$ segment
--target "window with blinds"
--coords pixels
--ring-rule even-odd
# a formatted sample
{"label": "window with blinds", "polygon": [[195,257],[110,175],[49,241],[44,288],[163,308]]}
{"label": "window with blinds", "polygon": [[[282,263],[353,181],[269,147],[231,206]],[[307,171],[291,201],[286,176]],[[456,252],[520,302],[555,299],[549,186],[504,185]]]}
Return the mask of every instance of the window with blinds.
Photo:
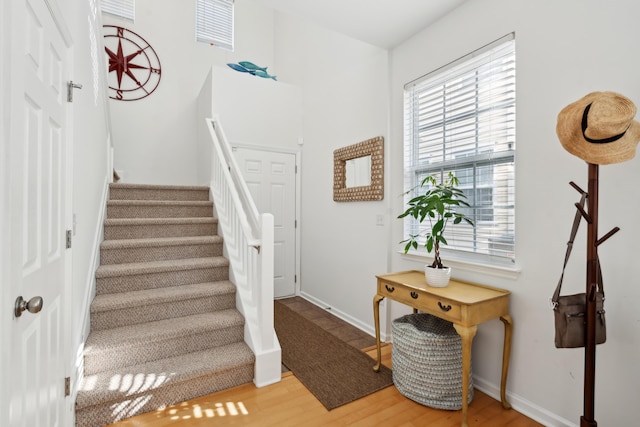
{"label": "window with blinds", "polygon": [[234,47],[234,0],[197,0],[196,7],[196,40],[200,42],[208,43],[227,50],[233,51]]}
{"label": "window with blinds", "polygon": [[[426,176],[435,176],[439,183],[451,172],[457,177],[471,207],[464,209],[464,213],[474,220],[475,228],[464,223],[448,225],[445,236],[449,244],[442,249],[455,250],[461,258],[484,259],[488,256],[498,261],[515,262],[515,155],[516,145],[515,122],[516,118],[515,39],[511,34],[442,68],[405,85],[404,126],[405,187],[408,192],[406,200],[414,196],[414,192]],[[420,224],[410,216],[404,218],[404,236],[420,234],[427,230],[428,223]]]}
{"label": "window with blinds", "polygon": [[101,12],[106,13],[126,19],[134,23],[135,17],[135,0],[101,0]]}

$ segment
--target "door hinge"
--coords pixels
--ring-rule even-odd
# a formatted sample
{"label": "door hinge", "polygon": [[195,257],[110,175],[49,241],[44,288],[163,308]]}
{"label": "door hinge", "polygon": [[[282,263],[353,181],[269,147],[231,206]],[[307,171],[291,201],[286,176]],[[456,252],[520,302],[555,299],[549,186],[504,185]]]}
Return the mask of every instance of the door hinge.
{"label": "door hinge", "polygon": [[70,377],[66,377],[65,380],[65,397],[67,397],[71,395],[71,386]]}
{"label": "door hinge", "polygon": [[66,247],[67,249],[71,248],[72,244],[72,230],[66,230]]}
{"label": "door hinge", "polygon": [[297,275],[294,275],[294,283],[297,283]]}
{"label": "door hinge", "polygon": [[298,219],[294,220],[294,228],[297,228],[297,220]]}
{"label": "door hinge", "polygon": [[73,90],[76,89],[82,89],[82,84],[74,83],[73,81],[69,81],[67,84],[67,102],[73,102]]}

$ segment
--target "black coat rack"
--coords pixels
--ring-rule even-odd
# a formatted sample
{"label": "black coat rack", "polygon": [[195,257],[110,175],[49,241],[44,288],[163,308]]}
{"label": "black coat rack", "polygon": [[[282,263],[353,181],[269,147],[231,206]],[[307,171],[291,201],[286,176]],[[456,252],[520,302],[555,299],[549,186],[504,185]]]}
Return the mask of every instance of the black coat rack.
{"label": "black coat rack", "polygon": [[[584,379],[584,393],[583,414],[580,419],[580,427],[596,427],[597,423],[595,419],[595,379],[596,357],[596,303],[598,256],[597,247],[621,229],[615,227],[598,240],[598,197],[599,165],[588,163],[588,173],[587,212],[576,202],[576,206],[587,223],[587,266],[586,285],[586,323]],[[583,195],[584,191],[574,183],[569,184]]]}

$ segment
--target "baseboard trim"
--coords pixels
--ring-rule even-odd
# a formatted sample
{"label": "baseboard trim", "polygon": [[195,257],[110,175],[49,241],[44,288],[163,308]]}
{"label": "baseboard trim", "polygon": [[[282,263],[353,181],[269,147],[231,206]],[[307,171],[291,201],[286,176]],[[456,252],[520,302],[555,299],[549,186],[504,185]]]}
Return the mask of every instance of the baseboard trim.
{"label": "baseboard trim", "polygon": [[86,290],[82,300],[81,314],[83,314],[81,327],[79,331],[78,342],[75,342],[73,348],[78,349],[74,355],[73,374],[76,378],[72,378],[72,396],[74,402],[77,395],[78,380],[83,377],[84,371],[84,358],[83,356],[84,344],[90,332],[90,305],[95,295],[96,283],[95,274],[100,262],[100,244],[103,239],[103,226],[106,215],[106,208],[109,195],[109,185],[110,179],[106,176],[103,186],[103,192],[101,198],[101,206],[100,215],[97,219],[92,246],[92,261],[87,273],[84,289]]}
{"label": "baseboard trim", "polygon": [[96,291],[96,271],[100,264],[100,245],[103,239],[104,231],[103,225],[106,217],[107,202],[109,197],[109,187],[110,179],[106,176],[103,186],[103,190],[101,200],[101,204],[100,215],[96,222],[96,226],[92,246],[92,262],[87,274],[86,282],[87,286],[84,288],[87,290],[84,296],[82,309],[85,314],[84,318],[82,339],[83,343],[88,337],[90,330],[90,306]]}
{"label": "baseboard trim", "polygon": [[[507,400],[515,410],[547,427],[579,427],[578,425],[555,414],[516,394],[507,391]],[[319,307],[334,314],[337,317],[347,322],[372,336],[375,336],[375,332],[372,326],[366,324],[341,311],[334,308],[321,300],[301,291],[299,296]],[[499,385],[490,382],[478,376],[474,373],[473,381],[474,387],[497,400],[500,400],[500,390]],[[382,341],[386,342],[391,337],[381,337]]]}
{"label": "baseboard trim", "polygon": [[[578,425],[567,420],[547,410],[517,394],[507,391],[507,400],[511,405],[514,410],[542,424],[547,427],[578,427]],[[500,390],[499,386],[480,377],[474,372],[473,377],[474,388],[479,390],[497,400],[500,401]]]}
{"label": "baseboard trim", "polygon": [[95,274],[100,262],[100,245],[103,235],[103,225],[106,214],[106,204],[109,194],[109,184],[110,178],[106,176],[103,186],[103,192],[101,198],[101,206],[100,215],[96,222],[96,227],[91,249],[93,255],[91,259],[91,264],[88,270],[85,282],[86,286],[82,286],[85,292],[81,300],[82,306],[78,309],[81,314],[81,324],[79,329],[72,328],[71,343],[71,348],[75,349],[75,353],[71,353],[69,371],[71,382],[71,386],[70,395],[68,399],[68,419],[72,420],[72,424],[76,425],[75,414],[75,407],[74,403],[77,398],[80,379],[84,376],[84,359],[83,355],[85,343],[90,331],[90,306],[94,296],[96,283]]}
{"label": "baseboard trim", "polygon": [[364,323],[342,311],[341,311],[322,301],[302,291],[300,294],[301,297],[326,311],[330,312],[337,317],[349,323],[353,326],[372,336],[375,336],[375,332],[371,326]]}

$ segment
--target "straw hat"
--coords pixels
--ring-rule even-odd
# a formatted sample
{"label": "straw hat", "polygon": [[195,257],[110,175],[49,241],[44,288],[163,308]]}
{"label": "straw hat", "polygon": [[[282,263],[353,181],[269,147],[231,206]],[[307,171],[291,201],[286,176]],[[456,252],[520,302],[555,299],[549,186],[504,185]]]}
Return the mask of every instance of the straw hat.
{"label": "straw hat", "polygon": [[556,131],[562,145],[570,153],[592,164],[609,164],[622,162],[632,159],[635,155],[636,146],[640,138],[640,122],[633,120],[636,113],[636,107],[632,101],[622,95],[612,92],[593,92],[562,109],[558,116]]}

